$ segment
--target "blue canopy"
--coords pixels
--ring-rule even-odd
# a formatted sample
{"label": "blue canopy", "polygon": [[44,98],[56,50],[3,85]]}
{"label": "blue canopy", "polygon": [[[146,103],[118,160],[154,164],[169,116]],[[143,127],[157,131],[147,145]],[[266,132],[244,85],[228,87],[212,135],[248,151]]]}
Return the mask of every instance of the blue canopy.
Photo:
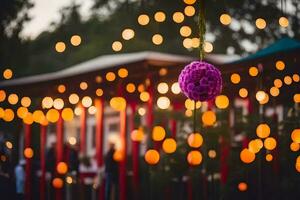
{"label": "blue canopy", "polygon": [[300,41],[287,37],[286,37],[277,41],[265,48],[256,52],[257,53],[253,54],[241,59],[234,62],[232,63],[238,63],[253,60],[269,56],[279,53],[287,52],[292,50],[299,49],[300,51]]}

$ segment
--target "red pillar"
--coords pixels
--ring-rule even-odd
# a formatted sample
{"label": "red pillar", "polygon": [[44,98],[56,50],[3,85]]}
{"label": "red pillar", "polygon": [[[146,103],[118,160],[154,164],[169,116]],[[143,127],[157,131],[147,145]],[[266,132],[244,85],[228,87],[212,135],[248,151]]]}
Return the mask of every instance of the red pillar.
{"label": "red pillar", "polygon": [[[103,121],[104,107],[103,102],[101,99],[97,99],[95,102],[95,106],[97,110],[96,115],[96,138],[96,157],[97,163],[99,167],[103,166]],[[104,184],[102,184],[99,190],[99,198],[100,200],[104,200]]]}
{"label": "red pillar", "polygon": [[[61,115],[61,111],[59,117],[59,118],[57,122],[56,131],[57,136],[56,149],[56,164],[63,161],[63,157],[64,141],[64,132],[63,134],[64,128],[64,122]],[[55,191],[56,196],[56,200],[60,200],[63,199],[63,193],[62,189],[56,189],[56,193]]]}
{"label": "red pillar", "polygon": [[47,126],[41,125],[40,128],[40,165],[41,171],[40,188],[40,199],[43,200],[44,200],[46,196],[45,197],[46,178],[45,180],[46,168],[45,152],[46,142],[46,138]]}
{"label": "red pillar", "polygon": [[126,158],[127,154],[126,149],[127,148],[126,141],[127,141],[126,134],[126,107],[124,110],[120,111],[120,135],[122,146],[123,159],[120,163],[119,173],[119,177],[120,191],[119,190],[120,196],[120,200],[126,200]]}
{"label": "red pillar", "polygon": [[147,103],[147,108],[148,106],[147,113],[147,125],[151,131],[153,124],[154,120],[153,113],[153,90],[152,86],[150,86],[148,91],[149,93],[150,98],[149,99]]}
{"label": "red pillar", "polygon": [[[26,158],[25,175],[25,198],[26,200],[30,200],[32,199],[31,186],[32,185],[31,178],[31,174],[32,162],[30,158]],[[25,124],[24,125],[24,148],[30,148],[31,146],[31,135],[32,137],[31,129],[31,125]]]}
{"label": "red pillar", "polygon": [[[139,174],[139,142],[137,141],[132,141],[132,156],[133,176],[134,187],[138,186]],[[130,120],[131,133],[136,127],[134,125],[134,120],[136,109],[136,104],[134,103],[131,104],[131,110],[132,112]]]}
{"label": "red pillar", "polygon": [[56,163],[62,162],[63,160],[64,137],[64,132],[63,134],[64,128],[64,122],[62,118],[61,114],[60,112],[59,120],[58,118],[56,129],[57,135],[56,152],[57,156],[56,154]]}
{"label": "red pillar", "polygon": [[86,153],[86,108],[81,105],[80,107],[81,109],[81,116],[80,121],[81,125],[80,140],[80,151],[84,156]]}

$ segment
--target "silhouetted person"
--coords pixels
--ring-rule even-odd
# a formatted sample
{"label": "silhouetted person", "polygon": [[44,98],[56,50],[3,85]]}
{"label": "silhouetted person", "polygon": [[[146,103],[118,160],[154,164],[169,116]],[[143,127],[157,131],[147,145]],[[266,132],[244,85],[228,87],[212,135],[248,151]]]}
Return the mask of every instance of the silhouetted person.
{"label": "silhouetted person", "polygon": [[24,198],[24,194],[25,178],[25,169],[24,171],[25,164],[25,160],[20,160],[18,164],[15,168],[16,187],[16,190],[17,200],[23,200]]}
{"label": "silhouetted person", "polygon": [[105,198],[106,200],[110,200],[111,198],[112,191],[114,188],[115,199],[117,199],[117,195],[118,177],[118,163],[114,160],[113,156],[115,152],[115,147],[113,143],[110,143],[109,150],[106,155],[105,158]]}

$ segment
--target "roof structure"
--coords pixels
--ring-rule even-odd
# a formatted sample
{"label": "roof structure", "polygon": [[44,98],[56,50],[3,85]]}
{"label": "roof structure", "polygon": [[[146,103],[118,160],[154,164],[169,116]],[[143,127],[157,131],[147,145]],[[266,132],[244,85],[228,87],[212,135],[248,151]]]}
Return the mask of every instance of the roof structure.
{"label": "roof structure", "polygon": [[290,52],[290,51],[299,49],[300,51],[300,41],[287,37],[285,37],[281,39],[277,41],[276,41],[265,48],[262,49],[253,54],[239,60],[236,60],[230,64],[245,62],[259,59],[274,55],[280,53],[285,53]]}
{"label": "roof structure", "polygon": [[[49,73],[30,76],[6,81],[0,82],[0,87],[19,86],[17,85],[31,84],[41,82],[52,81],[79,75],[87,73],[95,72],[100,70],[104,70],[110,68],[144,61],[148,61],[153,64],[162,65],[171,65],[175,63],[187,63],[191,61],[197,59],[192,57],[179,55],[148,51],[141,52],[120,54],[105,55],[101,56],[95,58],[75,65],[60,71]],[[240,57],[234,56],[228,56],[216,54],[210,54],[205,58],[209,61],[216,64],[224,64],[225,62],[232,61],[232,59],[237,59]]]}

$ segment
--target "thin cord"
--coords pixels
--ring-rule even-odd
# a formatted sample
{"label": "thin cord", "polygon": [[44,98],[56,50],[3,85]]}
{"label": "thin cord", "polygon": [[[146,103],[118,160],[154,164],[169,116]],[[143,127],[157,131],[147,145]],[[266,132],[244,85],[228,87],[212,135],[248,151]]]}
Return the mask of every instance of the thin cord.
{"label": "thin cord", "polygon": [[199,25],[198,23],[199,27],[199,42],[200,40],[199,46],[200,60],[202,61],[204,58],[204,44],[206,28],[205,23],[205,8],[204,10],[205,4],[205,0],[201,0],[200,2],[199,17]]}
{"label": "thin cord", "polygon": [[196,133],[196,112],[197,114],[196,109],[196,101],[194,101],[194,113],[193,111],[194,116],[192,117],[194,117],[193,124],[193,133]]}

